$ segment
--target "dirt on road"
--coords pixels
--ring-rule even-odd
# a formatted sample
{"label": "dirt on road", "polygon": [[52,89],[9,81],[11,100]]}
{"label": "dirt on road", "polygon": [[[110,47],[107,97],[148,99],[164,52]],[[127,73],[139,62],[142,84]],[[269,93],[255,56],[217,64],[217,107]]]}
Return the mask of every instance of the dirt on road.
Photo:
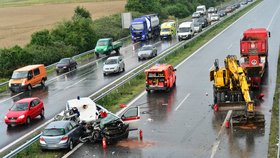
{"label": "dirt on road", "polygon": [[95,19],[117,13],[120,13],[124,11],[124,7],[126,3],[126,0],[121,0],[119,1],[114,1],[94,2],[82,3],[60,4],[41,4],[28,6],[14,7],[8,7],[0,8],[0,48],[9,48],[15,46],[15,45],[24,46],[29,42],[31,38],[31,34],[37,31],[45,29],[51,29],[54,25],[63,20],[70,20],[74,13],[74,9],[78,6],[81,6],[89,10],[91,14],[93,19]]}

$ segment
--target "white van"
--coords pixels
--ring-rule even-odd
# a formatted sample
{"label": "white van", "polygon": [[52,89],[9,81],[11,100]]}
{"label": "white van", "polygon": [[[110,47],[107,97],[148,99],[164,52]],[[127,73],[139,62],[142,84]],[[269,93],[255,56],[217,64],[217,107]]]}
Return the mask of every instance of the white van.
{"label": "white van", "polygon": [[201,6],[197,6],[196,11],[197,12],[198,12],[202,15],[206,15],[206,10],[207,12],[206,7],[205,5],[199,5]]}
{"label": "white van", "polygon": [[179,25],[178,32],[178,40],[181,41],[183,39],[189,39],[193,37],[194,35],[194,26],[193,22],[189,21],[188,22],[184,22]]}

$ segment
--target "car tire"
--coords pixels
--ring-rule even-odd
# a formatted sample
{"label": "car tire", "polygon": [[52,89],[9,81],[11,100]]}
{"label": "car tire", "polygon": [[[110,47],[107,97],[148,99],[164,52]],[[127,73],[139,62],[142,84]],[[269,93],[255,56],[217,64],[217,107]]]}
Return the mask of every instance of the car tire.
{"label": "car tire", "polygon": [[103,76],[106,76],[108,74],[104,73],[103,72]]}
{"label": "car tire", "polygon": [[30,84],[27,86],[27,90],[30,91],[32,90],[32,86]]}
{"label": "car tire", "polygon": [[40,115],[41,119],[45,118],[44,117],[44,109],[42,109]]}
{"label": "car tire", "polygon": [[70,152],[74,147],[73,141],[70,139],[69,141],[69,145],[68,148]]}
{"label": "car tire", "polygon": [[147,93],[150,93],[150,89],[146,89]]}
{"label": "car tire", "polygon": [[29,115],[26,119],[25,125],[26,123],[27,127],[29,125],[31,121]]}
{"label": "car tire", "polygon": [[125,65],[122,70],[123,73],[125,70]]}
{"label": "car tire", "polygon": [[10,129],[12,126],[9,124],[7,124],[7,128]]}
{"label": "car tire", "polygon": [[56,73],[59,74],[59,70],[56,70]]}
{"label": "car tire", "polygon": [[41,152],[45,152],[47,150],[42,148],[41,147]]}
{"label": "car tire", "polygon": [[138,57],[138,61],[141,61],[141,58]]}
{"label": "car tire", "polygon": [[96,57],[99,58],[99,53],[95,53]]}

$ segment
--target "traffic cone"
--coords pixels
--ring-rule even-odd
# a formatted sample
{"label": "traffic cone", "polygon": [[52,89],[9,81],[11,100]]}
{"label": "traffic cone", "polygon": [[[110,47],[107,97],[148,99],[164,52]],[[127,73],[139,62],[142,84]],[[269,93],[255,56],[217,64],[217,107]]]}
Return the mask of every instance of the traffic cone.
{"label": "traffic cone", "polygon": [[260,94],[259,95],[259,99],[262,100],[264,96],[264,94],[262,93]]}
{"label": "traffic cone", "polygon": [[140,128],[139,133],[139,137],[142,142],[143,139],[143,132]]}
{"label": "traffic cone", "polygon": [[106,149],[107,145],[106,142],[106,138],[104,136],[102,140],[102,145],[103,149]]}
{"label": "traffic cone", "polygon": [[215,104],[214,106],[214,110],[216,113],[219,109],[218,104]]}
{"label": "traffic cone", "polygon": [[226,128],[229,128],[230,124],[229,126],[229,122],[230,121],[226,120],[225,125]]}
{"label": "traffic cone", "polygon": [[125,108],[127,106],[124,104],[120,104],[119,107],[121,108]]}

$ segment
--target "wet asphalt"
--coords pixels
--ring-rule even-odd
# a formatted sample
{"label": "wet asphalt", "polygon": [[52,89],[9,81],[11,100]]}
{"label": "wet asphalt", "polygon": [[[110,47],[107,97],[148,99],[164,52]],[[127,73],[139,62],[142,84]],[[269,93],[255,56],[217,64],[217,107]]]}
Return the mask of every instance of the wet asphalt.
{"label": "wet asphalt", "polygon": [[[163,92],[158,92],[146,93],[134,102],[131,106],[140,106],[141,110],[141,120],[138,127],[143,131],[143,140],[139,141],[138,130],[130,133],[129,139],[121,141],[117,143],[108,145],[106,149],[103,149],[101,143],[97,144],[86,143],[69,157],[134,157],[190,157],[201,158],[210,157],[223,158],[227,157],[234,158],[246,158],[248,157],[261,158],[267,157],[272,102],[275,88],[277,64],[280,36],[279,26],[280,22],[279,1],[269,0],[264,1],[251,11],[214,39],[201,49],[188,60],[177,68],[177,85],[169,93]],[[214,113],[209,105],[213,103],[212,84],[209,80],[209,72],[216,58],[218,58],[222,67],[225,56],[230,54],[239,56],[239,40],[241,39],[243,31],[252,27],[263,27],[269,29],[271,33],[271,37],[269,40],[269,55],[268,59],[269,63],[261,89],[265,96],[256,109],[264,114],[266,123],[264,128],[246,130],[233,128],[220,130],[226,114],[225,112]]]}

